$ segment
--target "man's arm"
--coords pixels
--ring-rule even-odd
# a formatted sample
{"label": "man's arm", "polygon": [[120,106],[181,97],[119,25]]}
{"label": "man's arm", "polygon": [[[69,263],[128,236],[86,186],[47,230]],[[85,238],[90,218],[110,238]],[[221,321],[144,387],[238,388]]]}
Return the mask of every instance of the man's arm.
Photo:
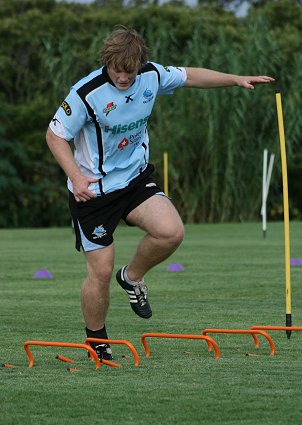
{"label": "man's arm", "polygon": [[76,201],[79,202],[83,201],[84,202],[96,196],[96,195],[89,190],[88,187],[90,183],[99,181],[95,179],[84,176],[81,172],[74,159],[72,151],[68,142],[64,139],[55,135],[53,131],[49,127],[46,134],[46,140],[49,148],[57,161],[61,167],[65,172],[72,182],[73,186],[73,191]]}
{"label": "man's arm", "polygon": [[186,67],[187,77],[184,87],[201,88],[211,88],[233,86],[238,86],[253,90],[254,88],[254,84],[265,83],[269,83],[275,80],[274,78],[267,76],[241,76],[230,74],[223,73],[203,68],[194,68]]}

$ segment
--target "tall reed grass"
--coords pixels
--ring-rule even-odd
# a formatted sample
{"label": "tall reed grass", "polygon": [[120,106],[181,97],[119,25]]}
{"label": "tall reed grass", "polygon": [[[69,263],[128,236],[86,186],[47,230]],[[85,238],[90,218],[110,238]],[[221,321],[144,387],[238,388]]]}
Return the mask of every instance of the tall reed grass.
{"label": "tall reed grass", "polygon": [[[275,206],[282,201],[281,171],[274,88],[280,88],[282,93],[289,165],[296,161],[300,170],[302,166],[301,142],[302,120],[298,112],[300,100],[300,87],[302,79],[302,53],[298,50],[294,55],[285,49],[283,41],[270,26],[264,14],[260,11],[247,17],[244,22],[225,20],[219,21],[197,9],[194,18],[186,11],[183,23],[180,15],[177,22],[165,18],[165,13],[156,11],[142,28],[136,27],[145,37],[151,49],[151,59],[165,65],[194,66],[209,68],[224,72],[245,75],[270,75],[276,78],[276,84],[256,87],[255,92],[236,87],[204,90],[190,89],[179,89],[174,95],[158,98],[149,126],[151,145],[151,160],[155,163],[159,178],[163,183],[163,172],[162,155],[164,151],[169,151],[169,191],[185,222],[219,222],[253,220],[259,216],[261,203],[262,171],[262,155],[265,148],[276,155],[269,200]],[[76,49],[67,36],[56,47],[51,40],[44,41],[44,53],[43,66],[51,82],[54,102],[58,102],[64,95],[62,90],[75,81],[81,67],[86,59],[86,69],[98,66],[97,55],[103,36],[112,29],[112,25],[103,27],[91,40],[85,52],[85,56],[78,57]],[[135,26],[135,21],[126,24]],[[188,22],[192,26],[188,32]]]}
{"label": "tall reed grass", "polygon": [[[160,100],[156,108],[151,126],[152,154],[161,174],[161,152],[166,149],[170,155],[170,192],[186,222],[222,222],[254,219],[258,217],[261,205],[262,163],[263,150],[267,148],[277,156],[272,181],[272,190],[277,197],[280,192],[280,164],[275,99],[275,87],[280,87],[283,95],[284,103],[284,117],[288,136],[287,143],[289,162],[293,157],[298,145],[301,145],[301,126],[302,122],[294,111],[298,106],[299,91],[297,86],[301,80],[301,53],[297,54],[293,68],[293,75],[286,75],[286,70],[282,69],[283,55],[278,43],[263,16],[259,13],[246,21],[246,29],[241,40],[229,34],[223,26],[217,27],[215,37],[210,40],[205,39],[208,23],[201,18],[192,31],[192,36],[185,47],[182,57],[178,60],[177,65],[198,66],[241,75],[270,75],[276,78],[276,84],[268,86],[257,86],[254,92],[237,87],[205,90],[189,89],[181,90],[173,96]],[[171,36],[164,31],[160,32],[162,44],[157,48],[159,57],[164,60],[161,47],[171,43]]]}

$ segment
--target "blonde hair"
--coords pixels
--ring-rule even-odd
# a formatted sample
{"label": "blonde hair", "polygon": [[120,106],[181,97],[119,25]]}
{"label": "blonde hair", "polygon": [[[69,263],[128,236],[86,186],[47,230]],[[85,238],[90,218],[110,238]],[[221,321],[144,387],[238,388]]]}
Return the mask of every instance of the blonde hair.
{"label": "blonde hair", "polygon": [[140,69],[148,60],[148,49],[143,38],[133,29],[121,25],[121,26],[106,37],[100,53],[100,60],[103,65],[111,67],[118,71],[132,72]]}

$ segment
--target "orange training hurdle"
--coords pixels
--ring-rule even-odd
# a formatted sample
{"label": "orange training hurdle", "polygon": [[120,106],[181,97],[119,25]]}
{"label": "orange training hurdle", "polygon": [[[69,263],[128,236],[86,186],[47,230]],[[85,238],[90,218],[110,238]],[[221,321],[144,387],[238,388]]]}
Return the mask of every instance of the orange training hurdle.
{"label": "orange training hurdle", "polygon": [[[258,339],[256,335],[258,334],[264,336],[267,340],[269,342],[271,350],[270,349],[270,354],[271,356],[275,355],[275,345],[271,337],[265,332],[261,330],[257,329],[248,329],[244,330],[234,329],[222,329],[208,328],[203,331],[202,334],[205,335],[209,333],[216,333],[237,334],[248,334],[252,335],[253,338],[255,343],[255,347],[257,348],[259,347],[259,343]],[[211,348],[209,345],[209,350],[211,350]]]}
{"label": "orange training hurdle", "polygon": [[[105,339],[98,338],[86,338],[85,340],[85,344],[89,344],[90,347],[90,342],[98,342],[110,344],[121,344],[125,345],[129,348],[132,353],[134,357],[135,362],[135,366],[139,366],[140,362],[140,360],[137,352],[133,345],[128,341],[126,340]],[[101,361],[107,364],[108,364],[108,361],[104,360],[103,361]],[[115,364],[116,365],[120,366],[121,365]],[[109,362],[112,363],[114,362]]]}
{"label": "orange training hurdle", "polygon": [[220,353],[217,345],[214,339],[210,337],[203,335],[181,334],[158,333],[144,333],[141,338],[142,342],[143,345],[145,349],[146,357],[150,357],[150,352],[149,347],[146,341],[146,338],[152,337],[159,338],[171,338],[192,339],[201,339],[206,341],[208,345],[209,349],[209,352],[214,347],[215,355],[216,360],[220,357]]}
{"label": "orange training hurdle", "polygon": [[251,329],[254,330],[273,330],[290,331],[302,331],[302,327],[290,326],[252,326]]}
{"label": "orange training hurdle", "polygon": [[56,359],[57,359],[64,362],[70,363],[74,363],[76,361],[74,360],[73,360],[64,356],[58,355],[57,354]]}
{"label": "orange training hurdle", "polygon": [[90,345],[86,344],[80,344],[64,342],[60,342],[38,341],[27,341],[25,342],[24,343],[24,348],[26,352],[29,359],[29,368],[32,368],[34,364],[34,359],[32,354],[29,348],[28,347],[29,345],[48,346],[64,347],[73,348],[79,348],[87,350],[90,354],[90,355],[94,360],[96,365],[96,369],[100,368],[100,361],[96,353],[91,347]]}

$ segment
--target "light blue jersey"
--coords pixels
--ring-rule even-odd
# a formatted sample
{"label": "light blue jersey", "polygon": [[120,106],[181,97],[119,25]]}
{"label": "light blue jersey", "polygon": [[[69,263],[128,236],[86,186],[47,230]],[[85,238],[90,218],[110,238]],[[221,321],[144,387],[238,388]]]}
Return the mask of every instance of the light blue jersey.
{"label": "light blue jersey", "polygon": [[[100,195],[124,188],[147,167],[149,159],[149,141],[147,129],[147,123],[153,108],[156,96],[162,94],[172,94],[175,89],[183,86],[187,78],[185,68],[166,67],[149,61],[139,72],[135,81],[128,90],[120,90],[115,87],[108,75],[105,67],[100,68],[81,80],[71,88],[70,92],[59,108],[50,124],[51,130],[58,136],[68,141],[74,139],[75,149],[75,160],[83,175],[98,179],[97,183],[90,184],[89,188],[93,193]],[[68,189],[73,192],[72,183],[68,178]]]}

